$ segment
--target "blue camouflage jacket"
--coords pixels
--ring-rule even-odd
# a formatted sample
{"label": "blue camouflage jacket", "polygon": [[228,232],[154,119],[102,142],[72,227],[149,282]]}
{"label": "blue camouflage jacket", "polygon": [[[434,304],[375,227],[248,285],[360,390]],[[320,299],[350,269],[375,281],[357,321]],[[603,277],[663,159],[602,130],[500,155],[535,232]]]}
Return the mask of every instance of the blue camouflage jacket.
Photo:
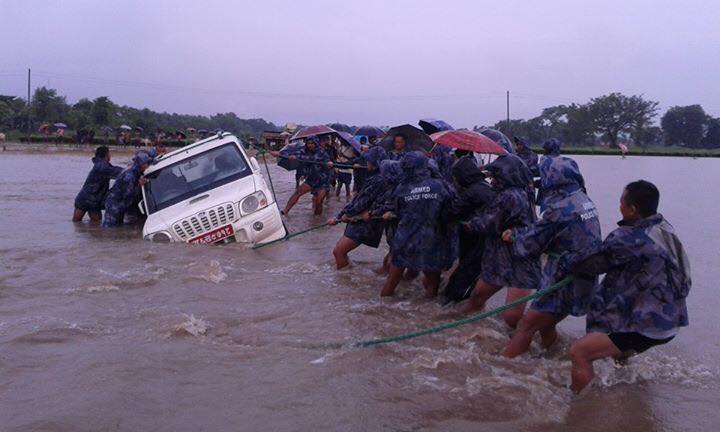
{"label": "blue camouflage jacket", "polygon": [[108,161],[104,159],[92,157],[93,166],[86,179],[81,190],[76,197],[75,202],[75,207],[82,210],[89,211],[101,211],[104,201],[109,189],[109,183],[110,179],[115,179],[122,171],[123,167],[114,166]]}
{"label": "blue camouflage jacket", "polygon": [[[518,256],[527,257],[539,257],[544,253],[548,257],[542,271],[541,282],[539,288],[547,288],[555,282],[561,254],[580,252],[593,248],[602,242],[601,230],[596,207],[586,194],[580,190],[577,178],[581,177],[576,164],[569,166],[561,158],[557,157],[543,172],[542,182],[545,187],[544,209],[539,220],[530,226],[514,230],[512,239],[513,253]],[[597,282],[596,276],[589,278],[576,278],[572,283],[558,291],[544,296],[535,301],[531,307],[542,312],[564,315],[582,316],[587,313],[593,288]]]}
{"label": "blue camouflage jacket", "polygon": [[[385,188],[385,182],[378,169],[380,165],[387,157],[385,150],[381,147],[373,147],[361,156],[366,162],[370,162],[373,166],[372,170],[368,169],[362,188],[344,208],[340,212],[337,217],[339,219],[346,215],[351,217],[358,216],[366,211],[370,212],[375,205],[377,200],[382,198]],[[349,238],[359,243],[365,244],[372,247],[378,247],[382,237],[383,229],[383,224],[381,220],[360,221],[347,224],[344,235]]]}
{"label": "blue camouflage jacket", "polygon": [[472,231],[485,236],[485,245],[483,253],[483,261],[482,280],[490,284],[520,288],[534,289],[538,287],[540,269],[537,257],[519,257],[511,255],[510,246],[501,239],[502,232],[507,229],[515,229],[530,226],[536,219],[528,189],[531,179],[528,168],[516,155],[508,154],[499,157],[486,167],[493,177],[493,182],[497,195],[491,204],[487,206],[477,215],[469,221],[468,228]]}
{"label": "blue camouflage jacket", "polygon": [[521,149],[517,148],[515,153],[526,165],[530,170],[534,178],[535,177],[539,176],[539,165],[538,167],[539,156],[526,146]]}
{"label": "blue camouflage jacket", "polygon": [[408,152],[400,161],[403,172],[403,179],[392,195],[397,221],[397,227],[391,243],[391,253],[393,265],[420,271],[442,271],[447,258],[444,246],[444,222],[442,218],[443,208],[450,199],[450,193],[443,181],[430,176],[427,157],[418,152]]}
{"label": "blue camouflage jacket", "polygon": [[632,223],[623,222],[600,244],[590,250],[578,252],[564,256],[561,265],[563,269],[580,276],[606,275],[601,283],[594,291],[587,319],[587,331],[592,332],[636,332],[653,337],[689,324],[686,302],[691,286],[690,265],[682,244],[675,233],[674,229],[659,213]]}
{"label": "blue camouflage jacket", "polygon": [[314,189],[324,187],[329,187],[333,172],[333,169],[326,166],[327,162],[332,160],[326,151],[318,146],[314,152],[310,152],[305,146],[299,153],[294,154],[300,163],[300,171],[305,178],[305,182]]}

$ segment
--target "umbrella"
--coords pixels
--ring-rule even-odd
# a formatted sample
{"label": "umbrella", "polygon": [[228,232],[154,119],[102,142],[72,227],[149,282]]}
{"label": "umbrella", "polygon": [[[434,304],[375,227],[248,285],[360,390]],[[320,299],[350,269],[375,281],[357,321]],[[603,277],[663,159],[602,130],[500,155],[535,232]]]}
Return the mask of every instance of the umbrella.
{"label": "umbrella", "polygon": [[137,125],[134,129],[139,132],[144,132],[144,129],[142,127],[138,126]]}
{"label": "umbrella", "polygon": [[124,124],[120,126],[119,129],[124,130],[132,130],[132,127],[131,127],[127,125]]}
{"label": "umbrella", "polygon": [[437,144],[452,148],[471,151],[486,154],[506,154],[507,152],[503,147],[488,137],[477,132],[462,130],[449,130],[435,133],[431,135],[432,140]]}
{"label": "umbrella", "polygon": [[105,132],[109,132],[108,133],[113,131],[113,128],[108,126],[102,126],[101,129],[101,131]]}
{"label": "umbrella", "polygon": [[334,133],[336,133],[336,131],[329,127],[322,125],[313,126],[305,127],[301,129],[292,136],[291,141],[306,138],[312,136],[316,136]]}
{"label": "umbrella", "polygon": [[386,134],[381,128],[373,126],[362,126],[355,131],[355,136],[364,136],[371,137],[373,136],[378,137],[382,137]]}
{"label": "umbrella", "polygon": [[427,134],[433,134],[437,132],[444,131],[453,130],[454,128],[443,120],[429,118],[420,120],[418,124]]}
{"label": "umbrella", "polygon": [[187,132],[192,134],[196,132],[196,129],[191,127],[190,127],[186,128],[186,130]]}
{"label": "umbrella", "polygon": [[337,135],[343,143],[352,147],[356,152],[361,153],[361,148],[360,144],[351,133],[342,131],[337,133]]}
{"label": "umbrella", "polygon": [[501,132],[495,129],[487,128],[480,129],[480,133],[490,138],[498,144],[502,146],[508,153],[514,153],[513,147],[509,138]]}
{"label": "umbrella", "polygon": [[53,124],[54,127],[63,129],[68,127],[67,126],[67,125],[63,123],[57,123]]}
{"label": "umbrella", "polygon": [[187,137],[185,133],[181,131],[175,131],[176,138],[178,136],[182,137],[182,139],[185,139]]}
{"label": "umbrella", "polygon": [[332,123],[327,126],[338,132],[342,132],[353,133],[353,128],[345,124],[337,123]]}
{"label": "umbrella", "polygon": [[196,131],[200,134],[207,134],[208,132],[208,130],[206,129],[200,129]]}
{"label": "umbrella", "polygon": [[389,129],[385,137],[377,143],[382,146],[387,150],[392,150],[394,138],[396,134],[403,134],[406,138],[406,149],[409,151],[422,150],[430,152],[434,144],[432,140],[425,132],[418,128],[408,124],[397,126]]}
{"label": "umbrella", "polygon": [[45,123],[38,128],[39,133],[40,132],[43,133],[47,132],[50,126],[49,124]]}

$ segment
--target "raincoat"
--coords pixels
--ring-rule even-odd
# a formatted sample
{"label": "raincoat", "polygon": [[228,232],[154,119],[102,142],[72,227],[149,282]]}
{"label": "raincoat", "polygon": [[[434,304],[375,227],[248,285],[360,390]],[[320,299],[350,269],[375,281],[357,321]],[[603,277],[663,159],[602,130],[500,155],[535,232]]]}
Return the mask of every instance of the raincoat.
{"label": "raincoat", "polygon": [[[541,179],[544,189],[544,206],[539,220],[528,227],[520,228],[513,231],[512,247],[514,255],[521,257],[531,257],[538,258],[543,254],[547,255],[542,271],[539,289],[547,288],[557,280],[558,263],[562,254],[579,252],[591,249],[600,244],[602,240],[599,220],[595,205],[580,188],[577,178],[582,178],[576,164],[568,165],[562,157],[551,158],[553,162],[544,171]],[[532,303],[532,308],[541,312],[565,316],[569,314],[576,316],[584,316],[588,311],[592,291],[597,282],[596,276],[589,278],[577,278],[564,288],[539,298]]]}
{"label": "raincoat", "polygon": [[[385,182],[379,170],[381,162],[387,158],[385,150],[381,147],[374,147],[362,154],[362,158],[374,166],[374,170],[368,170],[363,187],[353,198],[340,212],[336,217],[339,219],[346,215],[350,217],[357,216],[366,211],[371,211],[374,206],[376,201],[381,197],[385,189]],[[344,236],[349,238],[358,243],[364,244],[374,248],[378,247],[382,238],[384,223],[380,220],[361,221],[361,220],[356,222],[347,224],[345,229]]]}
{"label": "raincoat", "polygon": [[[463,157],[456,162],[452,169],[457,192],[450,203],[447,213],[450,221],[456,222],[469,220],[495,199],[496,193],[485,180],[485,176],[478,167],[473,157]],[[459,234],[459,264],[451,276],[445,288],[444,295],[447,302],[458,301],[468,298],[477,279],[481,273],[484,244],[484,239],[482,235],[461,230]]]}
{"label": "raincoat", "polygon": [[122,225],[124,221],[124,216],[137,200],[137,197],[140,193],[140,187],[138,181],[142,175],[141,166],[145,164],[149,164],[152,160],[151,156],[144,152],[138,152],[133,159],[133,164],[119,174],[113,186],[108,192],[105,204],[105,212],[102,224],[103,227],[113,227]]}
{"label": "raincoat", "polygon": [[98,212],[102,210],[104,201],[109,189],[109,185],[110,179],[114,179],[122,172],[123,168],[110,164],[110,162],[102,158],[92,157],[93,166],[86,179],[81,190],[75,198],[75,208],[85,211],[93,211]]}
{"label": "raincoat", "polygon": [[443,181],[430,176],[427,157],[418,152],[408,152],[400,161],[403,172],[403,180],[392,195],[398,224],[391,245],[392,262],[394,266],[420,271],[442,271],[446,258],[443,248],[444,221],[441,219],[443,208],[452,196]]}
{"label": "raincoat", "polygon": [[504,230],[521,228],[530,226],[536,219],[528,185],[532,180],[528,168],[516,155],[508,154],[500,156],[486,167],[493,177],[493,186],[497,193],[495,200],[469,222],[468,227],[471,231],[485,236],[481,277],[483,281],[495,285],[531,289],[535,289],[539,286],[540,273],[539,260],[534,257],[518,257],[511,254],[510,245],[502,241],[501,236]]}
{"label": "raincoat", "polygon": [[689,325],[686,302],[691,286],[690,264],[683,247],[672,226],[659,213],[632,223],[621,221],[618,228],[608,235],[604,242],[592,249],[564,256],[560,266],[570,272],[584,277],[606,274],[598,288],[594,290],[587,318],[587,332],[637,332],[649,337],[658,339],[672,336],[677,328]]}

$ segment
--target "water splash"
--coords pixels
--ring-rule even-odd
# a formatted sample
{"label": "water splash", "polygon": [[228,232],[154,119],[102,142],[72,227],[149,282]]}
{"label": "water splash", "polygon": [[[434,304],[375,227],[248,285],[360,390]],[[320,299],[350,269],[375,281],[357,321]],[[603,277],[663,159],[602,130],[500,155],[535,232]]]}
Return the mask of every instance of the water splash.
{"label": "water splash", "polygon": [[197,337],[200,336],[205,335],[211,327],[209,323],[201,318],[197,318],[192,314],[188,315],[184,313],[185,321],[175,327],[174,334],[181,335],[189,335]]}

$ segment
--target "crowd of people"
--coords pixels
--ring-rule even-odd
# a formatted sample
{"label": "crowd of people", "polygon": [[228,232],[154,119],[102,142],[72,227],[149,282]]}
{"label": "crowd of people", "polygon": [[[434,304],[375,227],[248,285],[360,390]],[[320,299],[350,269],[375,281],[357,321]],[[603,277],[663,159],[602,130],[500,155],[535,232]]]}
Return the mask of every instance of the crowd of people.
{"label": "crowd of people", "polygon": [[[362,141],[360,156],[336,151],[329,136],[310,136],[290,153],[273,155],[297,162],[297,187],[281,213],[286,216],[303,195],[311,193],[314,215],[322,215],[325,199],[334,190],[338,196],[344,187],[349,201],[327,224],[346,223],[345,231],[332,251],[338,271],[350,265],[349,254],[361,245],[378,248],[384,236],[389,249],[378,271],[387,275],[380,296],[393,296],[400,282],[422,276],[426,297],[438,297],[444,273],[443,304],[464,302],[466,314],[482,310],[489,299],[507,287],[506,303],[562,282],[567,285],[535,299],[527,309],[524,303],[504,310],[501,317],[514,330],[503,354],[510,358],[527,353],[536,332],[546,349],[558,341],[557,324],[569,316],[586,317],[587,334],[571,344],[572,389],[578,393],[593,379],[593,360],[610,357],[618,361],[674,339],[680,327],[689,325],[685,300],[691,287],[690,269],[686,253],[672,226],[657,212],[660,194],[655,185],[642,179],[628,184],[619,198],[622,219],[615,230],[602,240],[598,211],[589,195],[577,161],[562,155],[559,142],[553,139],[545,142],[541,159],[522,139],[516,138],[516,152],[501,155],[482,167],[471,152],[436,145],[429,151],[409,151],[406,135],[396,134],[388,151],[372,137]],[[144,179],[142,175],[154,158],[166,151],[160,142],[154,148],[137,151],[129,168],[112,166],[109,148],[102,146],[96,149],[93,167],[75,201],[73,221],[81,221],[86,213],[105,228],[121,225],[125,214],[136,209]]]}
{"label": "crowd of people", "polygon": [[[602,240],[598,211],[590,197],[577,161],[562,155],[559,142],[553,139],[543,144],[544,154],[540,159],[522,139],[516,138],[517,153],[498,156],[493,162],[481,167],[471,153],[436,145],[431,151],[407,151],[407,137],[397,134],[389,151],[380,146],[365,146],[360,157],[349,161],[356,172],[362,172],[356,194],[328,224],[346,223],[345,232],[332,251],[339,270],[350,266],[349,253],[361,245],[378,248],[384,234],[389,250],[380,269],[387,277],[380,296],[392,296],[401,280],[413,279],[422,273],[426,296],[438,296],[443,273],[448,277],[441,299],[445,304],[465,301],[465,313],[483,310],[487,301],[503,288],[507,288],[506,302],[514,301],[536,290],[547,289],[562,281],[568,285],[534,300],[527,309],[524,303],[503,311],[502,318],[514,330],[503,355],[511,358],[527,353],[536,332],[543,347],[551,347],[559,337],[555,326],[568,316],[586,316],[587,335],[571,344],[572,390],[579,393],[593,378],[593,360],[610,357],[618,361],[674,339],[679,328],[689,324],[685,300],[691,285],[689,261],[672,226],[657,212],[660,193],[654,184],[641,179],[628,184],[621,193],[619,227]],[[298,161],[298,187],[282,211],[286,216],[302,195],[312,192],[314,214],[322,214],[323,200],[331,189],[335,161],[331,156],[329,137],[308,137],[303,147],[289,155],[274,154]]]}
{"label": "crowd of people", "polygon": [[[147,179],[142,175],[152,162],[158,155],[166,153],[167,149],[162,142],[157,142],[155,146],[137,151],[133,157],[129,166],[125,168],[110,164],[111,154],[107,146],[98,147],[92,160],[93,165],[80,191],[76,197],[74,205],[73,222],[81,222],[86,214],[92,222],[102,222],[102,226],[108,228],[123,225],[126,214],[137,216],[138,205],[142,198],[141,189]],[[109,180],[115,180],[111,188]]]}

